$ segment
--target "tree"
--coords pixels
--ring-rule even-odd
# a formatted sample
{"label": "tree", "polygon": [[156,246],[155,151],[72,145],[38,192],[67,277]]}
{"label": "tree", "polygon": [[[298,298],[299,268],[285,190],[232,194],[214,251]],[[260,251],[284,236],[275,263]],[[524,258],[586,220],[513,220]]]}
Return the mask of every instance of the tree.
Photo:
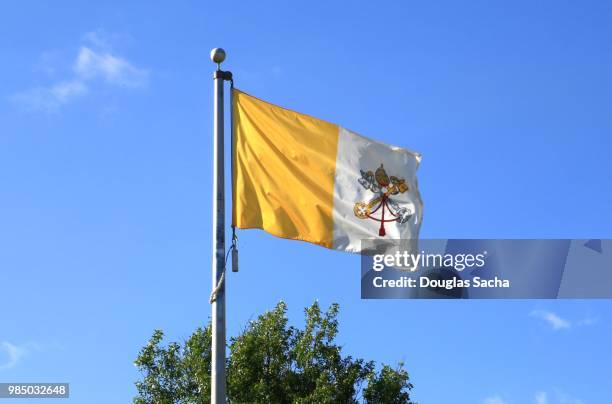
{"label": "tree", "polygon": [[[322,312],[317,302],[305,309],[305,324],[303,330],[288,325],[287,308],[285,302],[280,302],[274,309],[259,316],[256,320],[249,322],[241,334],[230,339],[229,347],[230,353],[226,366],[227,370],[228,399],[230,403],[367,403],[386,403],[411,404],[409,393],[413,386],[409,381],[409,376],[401,362],[395,369],[384,364],[378,372],[373,362],[342,354],[342,347],[334,343],[338,330],[338,304],[332,304],[326,312]],[[173,342],[162,347],[163,331],[156,330],[146,346],[141,349],[135,363],[144,377],[135,383],[139,394],[133,400],[138,404],[208,403],[210,395],[211,345],[211,331],[210,324],[204,328],[198,328],[183,345]]]}

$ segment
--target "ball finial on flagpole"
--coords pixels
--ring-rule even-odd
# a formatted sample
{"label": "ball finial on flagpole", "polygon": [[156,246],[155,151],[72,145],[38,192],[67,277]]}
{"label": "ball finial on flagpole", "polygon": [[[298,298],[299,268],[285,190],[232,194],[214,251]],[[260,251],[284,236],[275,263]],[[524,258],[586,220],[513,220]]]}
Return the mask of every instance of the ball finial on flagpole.
{"label": "ball finial on flagpole", "polygon": [[210,56],[211,60],[215,63],[217,63],[217,64],[220,69],[220,64],[224,61],[226,56],[226,52],[221,48],[215,48],[211,50]]}

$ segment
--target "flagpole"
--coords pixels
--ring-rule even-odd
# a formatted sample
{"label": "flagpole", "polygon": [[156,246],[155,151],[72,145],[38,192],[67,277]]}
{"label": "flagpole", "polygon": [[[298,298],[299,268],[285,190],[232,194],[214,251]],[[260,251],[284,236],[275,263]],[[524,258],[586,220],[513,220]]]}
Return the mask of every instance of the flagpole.
{"label": "flagpole", "polygon": [[217,64],[217,69],[214,73],[214,138],[213,191],[212,284],[211,304],[212,308],[212,343],[211,384],[211,404],[226,404],[226,376],[225,372],[226,358],[226,335],[225,278],[225,205],[224,174],[224,81],[231,77],[231,73],[222,71],[221,64],[225,59],[225,51],[220,48],[216,48],[211,51],[211,60]]}

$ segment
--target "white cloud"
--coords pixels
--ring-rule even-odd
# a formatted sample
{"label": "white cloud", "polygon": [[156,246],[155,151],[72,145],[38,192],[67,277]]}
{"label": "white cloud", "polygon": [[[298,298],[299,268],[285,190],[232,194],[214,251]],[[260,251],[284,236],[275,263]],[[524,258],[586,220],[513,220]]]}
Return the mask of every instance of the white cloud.
{"label": "white cloud", "polygon": [[100,31],[90,31],[83,36],[83,42],[87,42],[99,48],[107,49],[110,48],[108,37],[108,34]]}
{"label": "white cloud", "polygon": [[142,88],[148,84],[149,71],[135,66],[126,59],[112,53],[104,39],[98,34],[94,32],[84,35],[84,41],[89,42],[88,46],[81,46],[72,64],[71,76],[45,87],[39,87],[31,89],[12,95],[10,100],[30,111],[39,111],[52,112],[57,110],[62,106],[89,93],[92,86],[97,82],[101,82],[107,85],[128,88]]}
{"label": "white cloud", "polygon": [[32,344],[19,345],[15,345],[7,341],[3,341],[0,345],[0,358],[7,358],[2,362],[0,362],[0,371],[7,370],[12,368],[16,366],[23,358],[25,356],[30,353],[33,346]]}
{"label": "white cloud", "polygon": [[534,310],[529,314],[532,316],[540,319],[544,321],[548,324],[555,330],[570,329],[572,326],[571,322],[565,319],[550,311],[542,310]]}
{"label": "white cloud", "polygon": [[[534,393],[534,404],[584,404],[583,401],[558,389],[552,389],[552,391],[545,391],[541,390]],[[482,404],[507,404],[511,401],[507,401],[498,395],[494,395],[484,399]]]}
{"label": "white cloud", "polygon": [[538,404],[548,404],[548,396],[546,392],[540,391],[535,393],[535,403]]}
{"label": "white cloud", "polygon": [[87,88],[83,82],[78,80],[68,81],[59,83],[50,88],[50,92],[54,98],[58,100],[61,103],[65,103],[71,100],[76,97],[83,95],[87,92]]}
{"label": "white cloud", "polygon": [[97,52],[86,46],[81,47],[76,60],[74,68],[76,75],[84,81],[100,78],[111,84],[128,87],[141,87],[147,84],[148,76],[148,71],[137,68],[124,59],[106,52]]}
{"label": "white cloud", "polygon": [[584,404],[583,401],[564,392],[558,389],[552,389],[552,392],[539,391],[535,393],[535,403],[538,404]]}
{"label": "white cloud", "polygon": [[577,327],[592,326],[598,324],[600,320],[599,317],[587,316],[579,320],[570,321],[570,320],[563,318],[555,313],[547,310],[536,309],[529,314],[533,317],[538,318],[542,320],[552,327],[553,330],[565,330]]}
{"label": "white cloud", "polygon": [[76,98],[86,94],[88,90],[87,86],[81,80],[72,80],[58,83],[50,87],[44,88],[44,87],[32,89],[14,95],[10,98],[13,102],[22,106],[27,110],[32,111],[45,111],[49,112],[54,111],[64,104]]}
{"label": "white cloud", "polygon": [[496,395],[494,396],[488,397],[483,400],[483,404],[506,404],[506,401],[501,398],[500,396]]}

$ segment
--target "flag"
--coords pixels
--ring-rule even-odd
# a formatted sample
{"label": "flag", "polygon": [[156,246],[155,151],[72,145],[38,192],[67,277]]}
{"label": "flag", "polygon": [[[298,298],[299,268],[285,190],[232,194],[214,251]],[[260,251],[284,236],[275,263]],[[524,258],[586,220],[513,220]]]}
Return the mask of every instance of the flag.
{"label": "flag", "polygon": [[329,248],[352,252],[361,252],[361,239],[417,239],[422,218],[422,202],[419,193],[416,174],[421,158],[419,153],[388,145],[369,139],[337,125],[268,103],[235,89],[232,94],[234,141],[233,224],[242,229],[257,228],[279,237],[310,242]]}

